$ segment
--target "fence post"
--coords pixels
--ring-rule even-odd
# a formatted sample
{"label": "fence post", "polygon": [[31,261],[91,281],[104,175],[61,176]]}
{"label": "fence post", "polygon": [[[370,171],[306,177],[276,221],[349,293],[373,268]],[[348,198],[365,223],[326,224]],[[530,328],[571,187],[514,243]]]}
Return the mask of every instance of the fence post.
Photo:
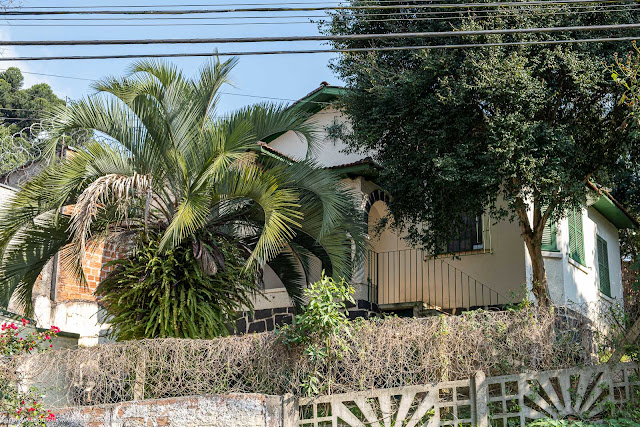
{"label": "fence post", "polygon": [[142,353],[142,357],[139,357],[135,368],[135,377],[133,391],[133,399],[137,401],[138,400],[144,400],[144,393],[146,378],[146,351]]}
{"label": "fence post", "polygon": [[476,427],[488,427],[489,423],[488,398],[488,391],[485,374],[481,371],[477,371],[474,375],[472,382],[474,393],[473,400],[475,401]]}
{"label": "fence post", "polygon": [[292,393],[287,393],[282,396],[282,427],[297,427],[298,423],[298,417],[299,413],[298,406],[298,402]]}

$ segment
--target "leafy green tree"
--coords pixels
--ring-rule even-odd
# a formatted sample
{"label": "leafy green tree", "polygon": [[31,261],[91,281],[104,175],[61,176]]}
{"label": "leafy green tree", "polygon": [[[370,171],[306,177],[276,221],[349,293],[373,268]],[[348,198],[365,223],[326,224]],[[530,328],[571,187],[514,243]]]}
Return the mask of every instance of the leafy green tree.
{"label": "leafy green tree", "polygon": [[[383,167],[381,183],[394,197],[390,203],[392,225],[408,230],[410,242],[434,253],[446,251],[446,243],[458,234],[470,215],[486,212],[494,220],[517,220],[533,266],[533,293],[541,305],[549,304],[546,274],[541,250],[544,226],[565,216],[568,210],[583,205],[588,195],[584,184],[619,166],[618,161],[638,139],[621,128],[626,112],[616,101],[622,91],[612,81],[603,63],[611,59],[619,44],[603,42],[437,49],[405,50],[342,54],[331,66],[350,88],[343,102],[353,128],[342,133],[352,149],[373,152]],[[445,18],[422,18],[423,9],[408,6],[384,11],[395,14],[393,20],[375,19],[367,9],[341,10],[320,26],[324,32],[334,35],[552,27],[633,23],[638,21],[639,12],[627,9],[606,14],[588,10],[577,13],[567,5],[524,5],[520,7],[497,7],[497,12],[436,8],[428,12],[445,13]],[[582,33],[568,31],[560,33],[532,34],[493,34],[415,39],[341,40],[332,43],[335,48],[383,46],[549,41],[583,37]],[[598,32],[601,37],[626,35],[625,31]],[[360,5],[361,0],[352,0],[349,4]]]}
{"label": "leafy green tree", "polygon": [[[630,274],[638,274],[638,278],[626,290],[628,299],[625,303],[626,312],[626,331],[610,360],[613,364],[619,362],[625,353],[637,356],[640,345],[640,317],[638,311],[640,304],[639,296],[640,280],[640,234],[634,229],[621,234],[621,250],[623,258],[630,264]],[[619,103],[627,108],[628,115],[622,126],[631,135],[636,136],[640,135],[640,82],[637,77],[640,70],[640,51],[634,42],[632,51],[621,58],[617,54],[609,67],[612,78],[624,92],[620,98]],[[620,168],[611,175],[609,184],[613,187],[614,194],[629,207],[630,213],[640,219],[640,146],[636,145],[619,161],[627,167]]]}
{"label": "leafy green tree", "polygon": [[354,263],[362,259],[366,230],[351,192],[341,185],[337,175],[306,162],[294,163],[259,157],[255,152],[258,141],[291,130],[314,146],[316,127],[302,110],[271,104],[254,105],[221,117],[215,112],[220,90],[236,61],[208,62],[192,80],[173,65],[156,61],[141,61],[133,64],[130,75],[122,78],[109,78],[95,85],[100,94],[58,109],[53,119],[52,137],[78,129],[87,129],[107,135],[109,142],[91,142],[75,154],[53,164],[26,183],[15,196],[0,208],[0,249],[3,257],[0,266],[0,302],[6,303],[12,295],[29,310],[34,282],[47,261],[64,246],[63,258],[83,280],[81,257],[94,244],[104,239],[135,247],[155,235],[159,236],[158,251],[164,254],[190,246],[202,272],[211,276],[223,269],[224,258],[218,242],[230,242],[247,252],[245,268],[255,270],[268,263],[282,280],[294,301],[299,301],[300,290],[310,282],[311,260],[318,257],[329,276],[350,277]]}
{"label": "leafy green tree", "polygon": [[24,78],[20,70],[15,67],[11,67],[0,73],[0,119],[3,127],[9,127],[11,132],[16,132],[21,129],[26,128],[43,119],[54,107],[64,105],[64,101],[56,96],[49,85],[43,83],[34,85],[26,89],[23,89]]}
{"label": "leafy green tree", "polygon": [[40,124],[46,115],[56,106],[64,105],[64,101],[58,98],[48,84],[38,84],[23,90],[24,77],[17,67],[11,67],[0,73],[0,173],[5,173],[36,159],[42,155],[42,142],[38,140],[43,128]]}

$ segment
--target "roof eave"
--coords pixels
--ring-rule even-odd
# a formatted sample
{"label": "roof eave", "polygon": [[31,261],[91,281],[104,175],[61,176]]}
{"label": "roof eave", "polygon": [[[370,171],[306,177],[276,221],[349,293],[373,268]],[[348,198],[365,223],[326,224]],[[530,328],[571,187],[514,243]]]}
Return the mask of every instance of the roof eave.
{"label": "roof eave", "polygon": [[589,188],[596,192],[599,196],[597,200],[590,206],[594,208],[615,226],[619,229],[636,229],[640,228],[640,224],[637,219],[632,216],[608,191],[597,187],[594,183],[588,182],[587,184]]}

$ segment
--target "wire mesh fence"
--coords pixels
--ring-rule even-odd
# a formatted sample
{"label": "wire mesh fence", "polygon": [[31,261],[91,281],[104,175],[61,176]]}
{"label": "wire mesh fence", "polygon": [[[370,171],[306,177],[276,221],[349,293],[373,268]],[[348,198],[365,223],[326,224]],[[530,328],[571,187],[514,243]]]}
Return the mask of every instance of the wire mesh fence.
{"label": "wire mesh fence", "polygon": [[329,387],[323,393],[330,394],[466,379],[479,369],[491,376],[592,364],[591,337],[586,323],[566,322],[553,311],[526,308],[516,311],[494,312],[473,312],[460,316],[405,319],[399,318],[354,322],[350,336],[344,336],[350,350],[320,367],[300,349],[288,347],[279,341],[277,333],[254,334],[208,340],[159,339],[124,342],[88,348],[47,352],[21,361],[19,373],[46,393],[45,401],[53,407],[93,405],[143,399],[226,393],[303,394],[301,383],[320,368]]}

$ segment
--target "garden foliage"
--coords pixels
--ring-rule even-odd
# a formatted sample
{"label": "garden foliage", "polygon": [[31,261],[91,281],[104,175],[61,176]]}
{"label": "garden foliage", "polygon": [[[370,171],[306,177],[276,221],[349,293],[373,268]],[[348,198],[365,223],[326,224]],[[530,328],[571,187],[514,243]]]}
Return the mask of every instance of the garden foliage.
{"label": "garden foliage", "polygon": [[0,423],[4,420],[14,421],[25,427],[45,426],[47,422],[56,420],[55,414],[46,409],[42,401],[42,393],[35,387],[29,387],[25,389],[23,382],[23,374],[19,373],[14,362],[17,358],[27,355],[34,354],[48,350],[52,347],[52,339],[61,331],[53,325],[48,331],[38,331],[28,325],[30,321],[22,318],[21,324],[11,323],[3,323],[0,327]]}

